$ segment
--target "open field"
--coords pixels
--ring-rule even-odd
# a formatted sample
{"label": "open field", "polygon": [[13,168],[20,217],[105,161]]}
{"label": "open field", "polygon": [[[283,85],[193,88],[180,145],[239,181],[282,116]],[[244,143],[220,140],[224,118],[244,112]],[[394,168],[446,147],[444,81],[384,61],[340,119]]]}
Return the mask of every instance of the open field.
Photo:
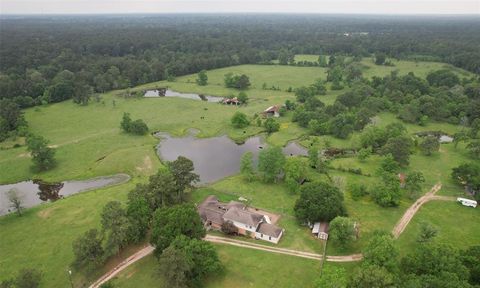
{"label": "open field", "polygon": [[[316,79],[326,77],[325,68],[270,65],[243,65],[208,71],[210,85],[201,87],[194,83],[195,75],[178,77],[176,82],[159,82],[147,84],[133,89],[138,90],[167,86],[175,90],[225,96],[239,91],[222,87],[223,75],[229,72],[248,74],[253,86],[246,91],[251,100],[247,106],[235,107],[177,98],[125,99],[121,90],[103,94],[100,102],[93,102],[86,106],[79,106],[70,101],[27,109],[25,115],[32,132],[46,137],[56,148],[58,167],[42,174],[30,171],[31,161],[25,147],[0,150],[0,183],[11,183],[36,177],[53,181],[88,178],[125,172],[133,177],[130,183],[76,195],[63,200],[30,209],[21,218],[14,215],[0,217],[0,229],[2,236],[0,243],[0,282],[22,268],[34,266],[44,270],[44,287],[67,287],[69,282],[66,272],[73,256],[71,246],[72,240],[88,229],[100,226],[99,215],[104,204],[111,200],[125,201],[127,193],[136,182],[144,181],[146,176],[154,173],[161,165],[154,149],[159,140],[151,136],[131,136],[121,132],[119,125],[123,112],[129,112],[133,119],[142,118],[152,131],[163,131],[176,135],[184,135],[190,127],[200,130],[199,137],[209,137],[224,134],[239,140],[262,132],[262,128],[253,125],[245,129],[233,129],[229,121],[235,111],[241,111],[251,116],[271,105],[294,99],[294,93],[284,92],[288,88],[311,84]],[[224,275],[207,280],[207,287],[309,287],[318,274],[318,267],[312,265],[315,261],[220,245],[216,245],[227,268]],[[239,176],[233,176],[198,190],[192,196],[192,202],[198,203],[211,193],[226,201],[242,196],[250,200],[250,205],[283,215],[278,225],[287,230],[278,246],[306,251],[323,252],[320,242],[312,237],[308,228],[298,225],[294,217],[293,206],[298,195],[291,195],[283,184],[248,183]],[[376,178],[374,174],[380,163],[380,156],[373,156],[362,162],[355,158],[345,158],[332,161],[331,167],[359,168],[373,177],[361,176],[332,169],[329,175],[343,179],[347,211],[360,225],[360,239],[347,249],[341,249],[331,240],[326,248],[328,256],[360,252],[374,230],[379,229],[390,231],[412,201],[404,196],[398,208],[381,208],[367,197],[355,202],[346,191],[350,183],[374,184]],[[427,220],[439,228],[438,240],[464,247],[475,243],[480,236],[472,223],[478,222],[478,210],[460,207],[452,203],[430,202],[419,211],[398,241],[403,254],[414,246],[419,221]],[[417,153],[412,155],[409,169],[424,172],[426,180],[423,193],[440,180],[444,184],[438,195],[463,195],[462,189],[450,180],[451,169],[461,163],[470,159],[463,144],[455,148],[451,144],[441,145],[441,150],[428,157]],[[307,147],[314,139],[319,147],[324,147],[327,140],[333,147],[359,147],[359,134],[355,133],[347,140],[336,139],[330,136],[314,137],[306,136],[307,130],[291,122],[291,113],[281,119],[280,131],[265,137],[268,144],[283,145],[296,138]],[[148,257],[128,269],[115,281],[119,287],[138,287],[139,282],[144,287],[158,287],[160,279],[154,277],[156,264],[153,257]],[[440,69],[447,64],[428,62],[394,62],[395,67],[375,66],[371,59],[365,58],[362,63],[371,68],[364,70],[364,75],[386,75],[399,68],[401,74],[412,71],[423,77],[432,69]],[[460,129],[455,125],[431,122],[424,126],[404,124],[410,133],[426,130],[441,130],[452,134]],[[383,113],[378,116],[377,125],[384,126],[397,120],[393,114]],[[327,95],[318,98],[330,105],[342,91],[328,91]],[[261,90],[263,83],[280,87],[282,91]],[[354,264],[327,264],[345,266],[349,272]],[[75,275],[75,284],[80,285],[84,279]],[[313,179],[323,179],[322,175],[312,172]],[[6,145],[23,142],[21,138]]]}
{"label": "open field", "polygon": [[[0,217],[0,229],[1,233],[0,250],[1,257],[0,262],[0,282],[14,275],[22,268],[36,268],[41,270],[44,275],[43,279],[44,287],[67,287],[69,283],[67,272],[73,259],[72,244],[73,240],[89,229],[95,228],[100,229],[100,214],[103,207],[108,201],[116,200],[125,201],[127,192],[134,187],[135,179],[125,184],[78,194],[52,203],[48,203],[29,209],[20,218],[15,214]],[[84,281],[83,277],[74,274],[74,278],[77,283]]]}
{"label": "open field", "polygon": [[[210,288],[233,287],[310,287],[319,274],[320,268],[318,261],[291,256],[280,255],[267,252],[243,248],[233,247],[227,245],[215,244],[221,260],[223,264],[226,268],[223,275],[214,276],[208,279],[205,283],[205,287]],[[163,287],[156,271],[158,265],[154,256],[148,256],[125,270],[113,282],[117,287],[121,288],[138,287],[138,283],[142,283],[142,287]]]}
{"label": "open field", "polygon": [[400,251],[404,253],[410,250],[418,244],[416,240],[418,236],[420,225],[423,221],[427,222],[434,226],[438,231],[435,241],[441,243],[450,244],[459,249],[465,249],[471,246],[480,244],[480,229],[478,229],[478,224],[480,220],[480,214],[478,209],[463,206],[456,202],[430,201],[420,208],[420,211],[417,213],[398,240]]}

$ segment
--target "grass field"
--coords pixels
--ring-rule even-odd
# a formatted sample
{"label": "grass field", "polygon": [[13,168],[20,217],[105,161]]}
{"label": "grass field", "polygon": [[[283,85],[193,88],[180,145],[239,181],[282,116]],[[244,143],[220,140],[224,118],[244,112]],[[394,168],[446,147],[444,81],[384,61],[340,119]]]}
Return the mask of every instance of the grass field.
{"label": "grass field", "polygon": [[[27,109],[25,115],[32,132],[46,137],[56,149],[57,168],[43,173],[35,173],[30,169],[31,161],[25,147],[11,148],[15,143],[22,144],[23,139],[19,138],[2,144],[0,151],[0,183],[10,183],[33,178],[57,181],[88,178],[124,172],[133,176],[131,183],[79,194],[69,198],[30,209],[21,218],[13,215],[0,217],[0,282],[24,267],[37,267],[44,271],[44,287],[68,287],[67,269],[73,257],[71,246],[72,240],[89,228],[99,227],[99,214],[104,204],[113,199],[124,201],[127,193],[135,183],[142,181],[161,166],[154,149],[159,140],[151,136],[133,136],[122,133],[119,126],[123,112],[130,112],[133,119],[142,118],[152,131],[164,131],[176,135],[184,135],[189,128],[199,129],[198,137],[209,137],[224,134],[239,140],[262,132],[261,128],[254,126],[243,129],[232,129],[230,119],[235,111],[241,111],[251,116],[262,111],[270,105],[283,103],[287,99],[294,99],[294,94],[284,91],[289,87],[293,88],[311,84],[316,79],[326,77],[325,68],[270,65],[243,65],[208,71],[209,85],[200,87],[194,83],[195,75],[178,77],[176,82],[160,82],[145,84],[132,90],[169,86],[176,91],[201,93],[226,97],[239,91],[223,88],[223,75],[229,72],[248,74],[253,86],[246,91],[251,100],[247,106],[235,107],[177,98],[127,99],[122,97],[122,90],[103,94],[101,103],[93,102],[86,106],[78,106],[70,101]],[[228,267],[225,275],[209,279],[206,287],[308,287],[319,274],[314,261],[218,245],[222,260]],[[240,196],[247,198],[253,206],[281,214],[279,225],[287,230],[278,246],[307,251],[323,252],[319,242],[312,238],[308,229],[297,224],[293,215],[293,204],[298,196],[290,194],[282,184],[268,185],[258,182],[246,183],[241,177],[233,176],[193,193],[192,201],[199,203],[206,195],[215,194],[226,200],[236,199]],[[439,228],[438,240],[463,247],[478,242],[479,236],[472,223],[478,222],[478,210],[459,207],[453,203],[432,202],[423,207],[398,242],[403,252],[414,246],[419,221],[427,220]],[[346,192],[345,201],[349,215],[360,223],[360,240],[343,250],[330,240],[326,254],[335,255],[359,252],[374,230],[379,229],[390,231],[412,201],[404,197],[399,208],[381,208],[367,198],[354,202]],[[411,157],[410,169],[422,171],[426,178],[423,193],[440,180],[444,185],[438,194],[451,195],[463,195],[462,189],[450,180],[451,168],[470,159],[463,145],[455,149],[452,144],[441,145],[441,151],[428,157],[417,153]],[[290,121],[290,115],[281,119],[281,131],[265,137],[268,144],[283,145],[294,138],[307,147],[314,139],[321,148],[328,140],[333,147],[358,147],[358,132],[345,141],[328,136],[316,137],[307,136],[307,130]],[[155,270],[153,258],[149,257],[128,269],[116,281],[120,287],[158,287],[161,280],[152,276]],[[443,63],[394,61],[395,67],[376,66],[369,57],[361,61],[366,67],[364,76],[384,76],[397,69],[402,73],[412,71],[424,78],[428,71],[446,67]],[[381,160],[377,155],[362,162],[351,158],[337,159],[330,164],[334,167],[359,167],[366,173],[374,174]],[[430,123],[424,126],[405,124],[409,133],[425,130],[441,130],[451,134],[459,130],[457,126],[441,123]],[[370,185],[376,178],[331,170],[331,176],[342,178],[346,187],[351,183],[360,182]],[[393,114],[383,113],[378,116],[377,125],[384,126],[397,120]],[[319,97],[330,105],[342,91],[328,91],[327,95]],[[280,87],[282,91],[262,90],[263,83]],[[75,285],[80,286],[85,279],[74,274]],[[297,55],[298,59],[306,60],[316,55]],[[337,264],[350,271],[354,265]],[[457,69],[458,74],[466,73]]]}
{"label": "grass field", "polygon": [[[213,276],[205,281],[205,288],[238,287],[292,287],[311,287],[316,278],[319,277],[320,265],[319,261],[277,254],[244,248],[233,247],[227,245],[215,244],[221,260],[226,269],[222,275]],[[162,284],[162,280],[158,275],[157,270],[158,264],[154,256],[149,256],[121,272],[113,281],[115,287],[123,288],[138,287],[139,283],[145,288],[156,287],[166,287]]]}
{"label": "grass field", "polygon": [[[135,180],[129,182],[129,183],[79,194],[51,203],[45,204],[26,210],[24,215],[20,217],[14,214],[1,217],[0,222],[1,239],[0,244],[0,281],[15,275],[21,268],[36,268],[42,270],[44,287],[69,287],[69,281],[67,272],[73,259],[72,244],[73,240],[88,229],[95,228],[100,229],[100,211],[108,201],[115,200],[125,201],[127,192],[133,188]],[[78,275],[74,275],[75,281],[80,283],[85,280]]]}
{"label": "grass field", "polygon": [[400,237],[398,243],[400,250],[404,253],[411,250],[419,244],[416,241],[418,236],[421,222],[425,221],[437,228],[438,232],[435,241],[441,243],[450,244],[455,247],[461,249],[465,249],[471,246],[480,244],[480,229],[478,229],[478,224],[480,220],[480,214],[478,209],[463,206],[455,202],[432,201],[425,204],[420,210]]}

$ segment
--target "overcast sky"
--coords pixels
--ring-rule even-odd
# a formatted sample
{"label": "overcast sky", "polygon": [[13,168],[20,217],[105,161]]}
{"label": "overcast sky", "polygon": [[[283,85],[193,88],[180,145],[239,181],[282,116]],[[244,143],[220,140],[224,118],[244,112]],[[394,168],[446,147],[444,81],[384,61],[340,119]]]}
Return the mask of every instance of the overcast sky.
{"label": "overcast sky", "polygon": [[281,13],[311,13],[374,14],[475,14],[480,15],[480,0],[296,0],[172,0],[0,0],[0,14],[92,14],[115,13],[203,13],[238,12]]}

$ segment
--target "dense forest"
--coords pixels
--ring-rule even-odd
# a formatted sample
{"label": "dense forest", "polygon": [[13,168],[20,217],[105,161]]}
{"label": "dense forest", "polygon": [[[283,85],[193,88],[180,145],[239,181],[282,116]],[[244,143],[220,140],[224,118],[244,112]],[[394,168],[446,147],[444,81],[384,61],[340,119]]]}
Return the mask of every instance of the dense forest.
{"label": "dense forest", "polygon": [[197,72],[203,69],[210,69],[248,63],[268,63],[284,52],[291,54],[337,54],[359,56],[367,56],[381,52],[393,58],[443,61],[476,73],[480,73],[480,21],[473,17],[409,17],[387,18],[379,16],[264,15],[260,16],[250,15],[140,15],[136,16],[83,16],[5,17],[0,20],[0,38],[4,39],[0,48],[0,98],[16,98],[20,106],[29,106],[45,102],[57,102],[77,96],[81,101],[81,96],[91,91],[102,92],[113,89],[129,87],[144,83]]}

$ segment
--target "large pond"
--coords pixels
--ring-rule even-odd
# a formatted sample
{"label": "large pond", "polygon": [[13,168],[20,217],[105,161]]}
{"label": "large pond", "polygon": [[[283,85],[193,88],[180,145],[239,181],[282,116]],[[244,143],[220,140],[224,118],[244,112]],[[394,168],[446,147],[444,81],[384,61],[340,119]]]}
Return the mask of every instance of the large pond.
{"label": "large pond", "polygon": [[189,99],[206,101],[211,102],[219,102],[223,100],[223,98],[222,97],[218,97],[207,95],[203,95],[192,93],[184,93],[178,92],[168,89],[165,91],[165,95],[161,95],[161,92],[158,90],[147,90],[144,95],[144,97],[148,98],[161,97],[176,97],[185,98]]}
{"label": "large pond", "polygon": [[[197,138],[193,135],[179,138],[173,137],[165,133],[157,133],[157,137],[161,137],[160,143],[157,147],[157,152],[162,160],[173,161],[179,156],[187,157],[193,161],[196,173],[200,175],[200,184],[210,183],[235,174],[239,173],[240,163],[240,159],[243,154],[247,152],[252,152],[254,157],[255,166],[258,160],[258,152],[267,146],[259,136],[248,138],[246,142],[242,144],[237,144],[226,136],[222,136],[209,138]],[[307,150],[294,142],[290,142],[283,150],[284,154],[292,156],[297,155],[307,155]]]}
{"label": "large pond", "polygon": [[55,201],[64,197],[81,192],[126,182],[130,179],[130,176],[126,174],[119,174],[110,176],[100,177],[91,179],[78,181],[68,181],[56,183],[48,183],[40,180],[26,181],[13,184],[4,185],[0,185],[0,215],[4,215],[13,211],[9,199],[9,191],[15,188],[17,196],[21,199],[22,207],[27,208],[32,207],[47,201]]}

